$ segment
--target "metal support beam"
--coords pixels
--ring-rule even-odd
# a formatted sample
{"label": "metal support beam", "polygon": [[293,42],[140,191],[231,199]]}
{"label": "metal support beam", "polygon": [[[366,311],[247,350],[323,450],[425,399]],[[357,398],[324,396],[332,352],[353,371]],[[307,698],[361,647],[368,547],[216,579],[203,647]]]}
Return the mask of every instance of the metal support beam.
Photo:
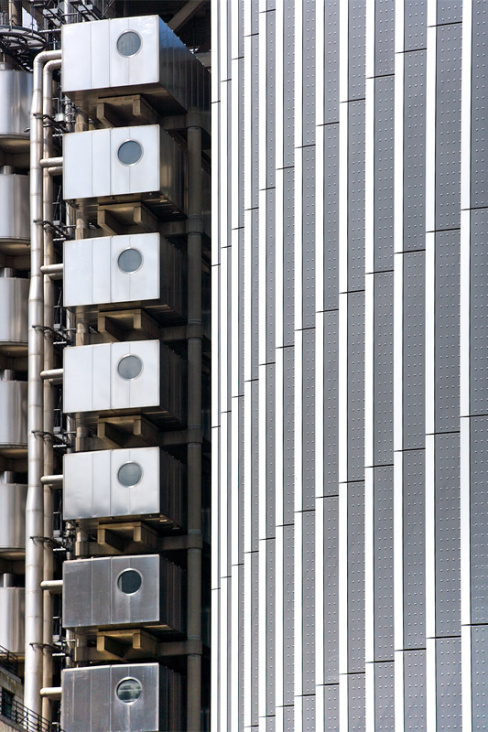
{"label": "metal support beam", "polygon": [[168,25],[175,33],[185,25],[203,4],[206,0],[189,0],[171,19],[168,23]]}

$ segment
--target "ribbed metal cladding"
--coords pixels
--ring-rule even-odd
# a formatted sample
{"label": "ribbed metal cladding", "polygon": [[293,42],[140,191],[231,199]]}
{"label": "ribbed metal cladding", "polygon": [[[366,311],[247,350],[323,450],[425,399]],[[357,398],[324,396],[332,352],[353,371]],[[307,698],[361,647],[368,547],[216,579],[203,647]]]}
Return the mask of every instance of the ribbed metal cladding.
{"label": "ribbed metal cladding", "polygon": [[213,8],[214,229],[213,234],[213,675],[212,730],[411,732],[486,729],[488,712],[486,563],[487,375],[487,185],[488,11],[483,0],[272,0],[219,2]]}

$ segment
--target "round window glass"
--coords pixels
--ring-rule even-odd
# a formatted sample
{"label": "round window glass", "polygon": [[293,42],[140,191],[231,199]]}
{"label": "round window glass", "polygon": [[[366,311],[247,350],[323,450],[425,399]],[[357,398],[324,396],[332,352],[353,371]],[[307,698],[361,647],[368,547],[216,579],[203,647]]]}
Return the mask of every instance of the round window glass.
{"label": "round window glass", "polygon": [[116,687],[116,694],[119,699],[125,703],[130,703],[136,701],[141,696],[142,690],[142,686],[138,679],[132,678],[123,679]]}
{"label": "round window glass", "polygon": [[131,31],[126,31],[117,39],[117,49],[120,54],[126,57],[134,56],[139,50],[141,48],[142,42],[141,38],[138,33]]}
{"label": "round window glass", "polygon": [[117,586],[119,590],[125,594],[130,595],[135,594],[140,588],[142,584],[142,577],[140,573],[133,569],[127,569],[120,574],[117,580]]}
{"label": "round window glass", "polygon": [[128,380],[133,379],[139,376],[142,370],[143,366],[141,359],[139,357],[132,355],[128,355],[123,357],[120,361],[118,365],[118,372],[121,377]]}
{"label": "round window glass", "polygon": [[124,272],[129,273],[134,272],[139,269],[142,263],[142,255],[140,251],[134,248],[129,248],[120,253],[118,260],[118,268]]}
{"label": "round window glass", "polygon": [[123,485],[128,487],[136,485],[141,480],[142,476],[142,469],[140,465],[134,462],[128,462],[121,466],[118,472],[118,481]]}
{"label": "round window glass", "polygon": [[142,146],[136,140],[128,140],[121,144],[118,150],[118,157],[120,162],[125,165],[134,165],[140,160],[143,154]]}

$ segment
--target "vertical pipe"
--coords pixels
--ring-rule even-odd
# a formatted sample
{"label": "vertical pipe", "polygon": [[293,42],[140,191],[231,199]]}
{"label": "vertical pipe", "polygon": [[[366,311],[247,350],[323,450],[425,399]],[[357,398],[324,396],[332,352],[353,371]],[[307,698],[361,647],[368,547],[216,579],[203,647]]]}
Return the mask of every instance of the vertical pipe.
{"label": "vertical pipe", "polygon": [[[52,644],[53,603],[51,592],[43,592],[43,642],[44,646],[43,665],[43,688],[52,686],[53,665],[51,650],[47,647]],[[52,71],[61,66],[61,60],[53,60],[45,65],[43,73],[43,102],[42,109],[44,118],[52,116],[53,109],[52,98]],[[44,383],[43,432],[52,434],[54,427],[54,387],[47,379]],[[50,276],[44,276],[44,327],[52,327],[54,320],[54,286]],[[48,171],[43,170],[43,221],[53,221],[53,180]],[[53,534],[53,498],[51,485],[44,485],[44,536],[50,538]],[[44,231],[44,264],[54,264],[53,231],[47,227]],[[52,545],[46,541],[44,545],[44,580],[53,579],[53,556]],[[50,475],[54,473],[52,441],[45,439],[44,444],[44,473]],[[44,346],[44,369],[48,370],[54,367],[54,350],[51,338],[46,338]],[[49,158],[52,152],[52,128],[48,122],[44,125],[43,148],[43,158]],[[51,700],[45,696],[42,701],[42,717],[51,720]]]}
{"label": "vertical pipe", "polygon": [[[202,145],[201,128],[192,125],[187,131],[189,164],[188,179],[188,283],[188,326],[202,326],[202,222],[201,218],[202,204],[202,190],[201,157]],[[201,327],[197,334],[188,339],[188,429],[192,435],[202,430],[202,392],[201,388],[202,374],[202,346]],[[201,641],[202,586],[202,548],[190,548],[188,552],[188,601],[187,612],[188,640]],[[188,447],[188,533],[194,537],[201,537],[202,520],[201,457],[202,446],[201,441],[190,441]],[[187,729],[191,732],[198,732],[201,728],[201,655],[191,654],[188,656],[187,699]]]}
{"label": "vertical pipe", "polygon": [[9,0],[9,21],[12,26],[22,26],[22,4],[21,0]]}
{"label": "vertical pipe", "polygon": [[43,594],[40,585],[43,578],[44,554],[42,538],[44,530],[44,508],[41,478],[43,471],[43,409],[42,405],[43,389],[40,373],[43,368],[44,338],[41,326],[43,322],[43,277],[40,270],[43,258],[42,195],[42,170],[40,164],[42,153],[42,70],[45,62],[61,58],[61,51],[47,51],[41,53],[35,58],[33,70],[33,91],[30,122],[30,193],[31,215],[31,270],[28,312],[29,338],[28,347],[28,489],[26,511],[25,609],[25,672],[24,703],[27,709],[39,714],[41,710],[40,688],[42,684]]}

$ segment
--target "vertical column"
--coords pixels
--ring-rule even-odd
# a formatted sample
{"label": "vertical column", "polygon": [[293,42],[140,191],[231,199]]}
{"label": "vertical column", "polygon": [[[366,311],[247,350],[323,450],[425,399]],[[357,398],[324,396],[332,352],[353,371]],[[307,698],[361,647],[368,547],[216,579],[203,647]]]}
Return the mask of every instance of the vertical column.
{"label": "vertical column", "polygon": [[426,106],[426,335],[426,439],[425,443],[426,561],[427,730],[461,728],[460,637],[460,609],[459,434],[459,238],[460,159],[461,91],[461,2],[439,2],[433,0],[428,3]]}
{"label": "vertical column", "polygon": [[425,141],[426,3],[397,0],[395,23],[396,52],[395,75],[395,189],[394,334],[394,519],[395,595],[394,608],[395,642],[395,721],[397,730],[416,732],[425,727],[425,471],[424,465],[425,421],[424,373],[425,365],[425,308],[424,304],[425,260]]}
{"label": "vertical column", "polygon": [[258,470],[259,602],[259,650],[259,666],[258,685],[260,729],[274,729],[276,696],[275,680],[277,675],[275,610],[276,514],[275,442],[275,391],[276,357],[275,353],[276,321],[276,254],[275,250],[276,184],[276,81],[276,9],[265,0],[260,0],[258,17],[259,47],[258,133],[259,137],[258,182],[259,187],[258,236],[259,242],[258,265],[258,284],[259,322],[258,345],[259,436],[257,441],[259,452]]}
{"label": "vertical column", "polygon": [[316,149],[315,243],[316,339],[315,368],[315,487],[316,505],[315,564],[315,665],[316,700],[315,729],[319,732],[339,730],[339,635],[338,602],[339,589],[338,540],[339,489],[338,476],[338,334],[339,290],[338,278],[339,238],[339,23],[340,0],[318,4],[316,8]]}
{"label": "vertical column", "polygon": [[366,729],[376,732],[387,732],[394,729],[393,574],[393,228],[394,95],[395,71],[394,47],[395,0],[371,0],[367,3],[366,38],[366,142],[365,283],[365,316],[366,330],[365,353],[365,507],[366,699]]}
{"label": "vertical column", "polygon": [[485,671],[488,646],[488,615],[486,599],[486,579],[488,568],[486,546],[487,505],[486,497],[487,443],[487,345],[488,341],[486,285],[488,269],[486,238],[488,196],[487,171],[488,150],[485,123],[488,105],[487,67],[488,63],[486,36],[488,28],[488,9],[483,1],[469,0],[464,4],[463,25],[461,204],[461,481],[461,588],[463,729],[472,732],[485,728],[488,711],[488,690]]}
{"label": "vertical column", "polygon": [[340,233],[339,264],[339,568],[339,619],[340,729],[344,731],[364,727],[365,683],[364,673],[365,633],[364,604],[364,191],[365,79],[365,3],[357,0],[341,3],[340,30],[340,88],[339,229]]}

